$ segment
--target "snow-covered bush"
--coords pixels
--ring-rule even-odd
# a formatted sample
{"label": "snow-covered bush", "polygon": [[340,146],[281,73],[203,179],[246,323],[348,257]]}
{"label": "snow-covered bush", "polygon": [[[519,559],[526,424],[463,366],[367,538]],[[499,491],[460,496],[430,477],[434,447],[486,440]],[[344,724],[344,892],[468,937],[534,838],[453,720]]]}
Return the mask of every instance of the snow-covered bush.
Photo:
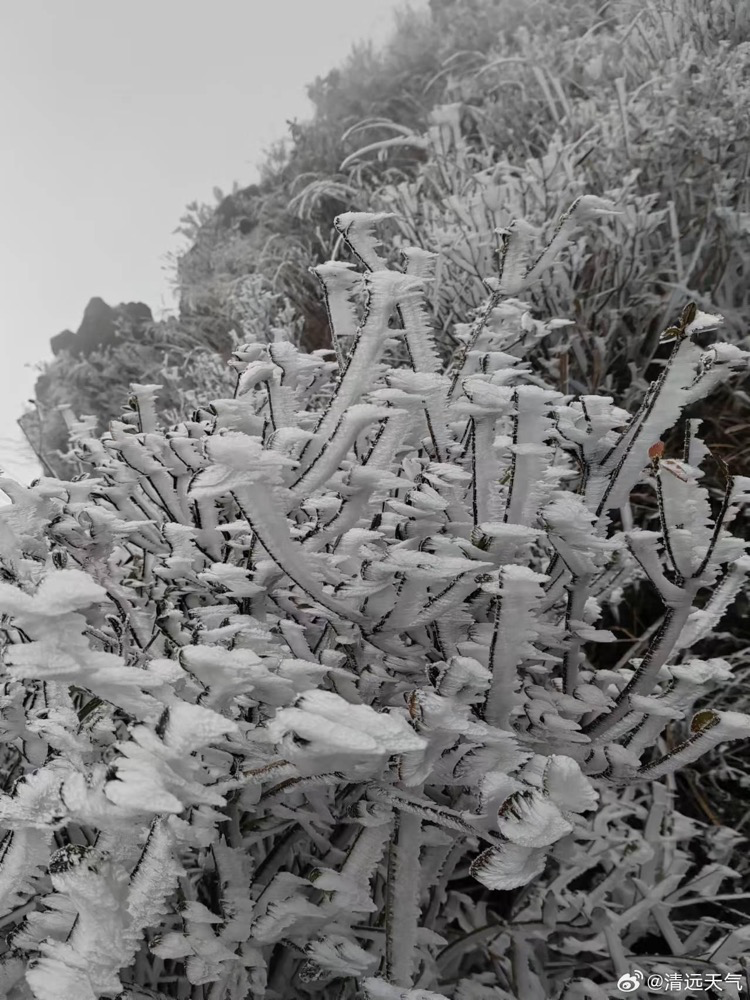
{"label": "snow-covered bush", "polygon": [[[726,341],[735,343],[744,335],[749,307],[750,230],[748,157],[750,128],[750,6],[723,0],[591,0],[562,4],[557,0],[450,0],[434,5],[420,38],[439,25],[437,68],[425,79],[417,74],[409,87],[412,105],[421,109],[417,127],[404,111],[371,110],[348,128],[338,120],[341,153],[337,172],[317,170],[289,204],[312,224],[338,188],[357,190],[357,203],[373,211],[394,212],[404,242],[442,250],[441,280],[429,299],[439,349],[450,348],[454,326],[484,297],[483,280],[493,272],[498,228],[515,216],[541,228],[584,192],[616,200],[621,212],[606,221],[595,246],[582,242],[532,289],[530,299],[541,315],[567,314],[576,322],[572,339],[564,332],[539,344],[539,352],[561,364],[556,386],[575,393],[605,392],[629,410],[643,396],[645,371],[658,347],[658,335],[686,299],[724,315]],[[337,85],[345,96],[352,87],[352,73]]]}
{"label": "snow-covered bush", "polygon": [[98,426],[102,431],[119,414],[130,384],[142,378],[144,372],[158,373],[161,385],[158,403],[159,417],[170,424],[211,395],[219,395],[231,391],[231,375],[221,357],[190,333],[186,324],[173,318],[166,318],[150,324],[135,333],[123,325],[116,340],[78,357],[66,351],[39,366],[40,375],[35,386],[35,406],[21,417],[19,423],[41,466],[48,474],[63,478],[75,475],[81,463],[68,453],[70,443],[67,431],[68,423],[82,413],[96,417]]}
{"label": "snow-covered bush", "polygon": [[[130,411],[100,439],[84,419],[73,428],[81,457],[97,474],[68,483],[44,478],[28,489],[2,479],[13,504],[0,512],[2,664],[0,921],[7,936],[0,957],[0,993],[15,1000],[91,1000],[99,997],[328,998],[491,1000],[605,995],[648,933],[662,935],[665,950],[731,973],[748,931],[691,915],[732,873],[730,832],[707,833],[697,867],[686,845],[698,826],[670,810],[669,776],[713,746],[750,733],[750,716],[693,706],[729,675],[727,662],[696,653],[745,582],[750,558],[729,524],[750,493],[750,480],[728,477],[718,499],[700,483],[708,453],[685,409],[749,363],[750,356],[736,346],[693,342],[720,320],[689,305],[674,328],[672,355],[638,411],[631,416],[602,396],[568,397],[548,386],[523,356],[546,326],[531,319],[522,298],[586,218],[611,211],[609,203],[583,196],[561,220],[549,245],[537,248],[520,221],[502,234],[501,267],[450,371],[442,371],[423,307],[435,255],[407,247],[402,272],[385,267],[374,230],[378,217],[350,212],[335,223],[363,268],[339,261],[318,266],[338,353],[303,354],[282,338],[238,349],[234,398],[214,400],[178,426],[158,427],[154,385],[134,385]],[[662,617],[617,662],[602,660],[602,646],[616,637],[604,626],[634,588],[651,588]],[[667,458],[661,438],[681,420],[686,428],[684,455]],[[653,497],[651,522],[633,514],[634,488]],[[383,359],[396,341],[403,345],[410,366],[388,368]]]}

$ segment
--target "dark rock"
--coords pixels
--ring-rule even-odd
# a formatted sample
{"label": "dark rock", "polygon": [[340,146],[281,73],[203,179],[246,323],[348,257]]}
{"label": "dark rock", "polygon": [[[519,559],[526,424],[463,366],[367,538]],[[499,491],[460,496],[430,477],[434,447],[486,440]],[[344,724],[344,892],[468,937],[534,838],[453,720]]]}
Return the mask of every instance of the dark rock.
{"label": "dark rock", "polygon": [[82,321],[76,335],[76,349],[85,356],[98,347],[114,342],[115,336],[115,311],[98,296],[90,300],[85,309]]}
{"label": "dark rock", "polygon": [[140,302],[130,302],[128,303],[123,303],[115,307],[115,311],[119,313],[125,318],[136,324],[148,324],[153,322],[153,316],[150,307],[144,303]]}
{"label": "dark rock", "polygon": [[147,325],[153,322],[152,312],[148,306],[141,302],[124,303],[112,308],[98,296],[90,300],[85,309],[82,321],[76,333],[66,330],[51,339],[50,344],[53,354],[57,355],[65,349],[75,356],[86,356],[96,349],[113,344],[118,336],[118,328],[124,325],[130,334],[137,337],[143,333]]}
{"label": "dark rock", "polygon": [[129,334],[137,339],[141,337],[145,331],[154,321],[150,307],[141,302],[131,302],[129,303],[122,303],[115,307],[116,317],[116,322],[127,330]]}
{"label": "dark rock", "polygon": [[57,356],[62,351],[74,351],[76,343],[76,334],[72,331],[67,329],[50,339],[50,344],[53,355]]}

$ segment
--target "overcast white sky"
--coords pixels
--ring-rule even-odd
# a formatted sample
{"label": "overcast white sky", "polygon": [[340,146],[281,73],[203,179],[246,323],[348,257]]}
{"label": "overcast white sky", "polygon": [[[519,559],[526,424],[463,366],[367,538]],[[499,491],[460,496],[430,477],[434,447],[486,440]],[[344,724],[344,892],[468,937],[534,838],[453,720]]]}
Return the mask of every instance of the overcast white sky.
{"label": "overcast white sky", "polygon": [[[132,0],[120,3],[97,0],[0,0],[0,187],[4,192],[0,245],[0,468],[25,482],[37,472],[35,464],[20,459],[20,432],[14,424],[32,390],[37,373],[29,367],[49,356],[49,338],[65,328],[77,329],[87,300],[98,295],[111,304],[134,300],[147,302],[156,316],[172,305],[165,257],[182,243],[172,233],[191,200],[213,203],[213,186],[229,191],[235,179],[243,186],[257,180],[257,166],[266,147],[287,133],[285,120],[311,115],[304,86],[339,63],[354,42],[368,37],[379,43],[386,38],[398,0]],[[411,0],[412,7],[425,7],[428,0]]]}

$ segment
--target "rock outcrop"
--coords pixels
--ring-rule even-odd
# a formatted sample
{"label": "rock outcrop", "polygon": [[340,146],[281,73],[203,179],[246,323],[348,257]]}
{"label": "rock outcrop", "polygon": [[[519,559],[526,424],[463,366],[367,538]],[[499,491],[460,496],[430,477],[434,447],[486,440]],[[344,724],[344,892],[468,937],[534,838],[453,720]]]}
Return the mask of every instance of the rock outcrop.
{"label": "rock outcrop", "polygon": [[110,306],[101,298],[95,297],[90,300],[85,309],[82,321],[77,331],[64,330],[49,341],[53,355],[57,356],[63,351],[67,351],[74,356],[86,356],[96,349],[116,343],[120,327],[126,325],[130,335],[138,336],[153,320],[151,309],[145,304],[141,302],[122,303],[114,307]]}

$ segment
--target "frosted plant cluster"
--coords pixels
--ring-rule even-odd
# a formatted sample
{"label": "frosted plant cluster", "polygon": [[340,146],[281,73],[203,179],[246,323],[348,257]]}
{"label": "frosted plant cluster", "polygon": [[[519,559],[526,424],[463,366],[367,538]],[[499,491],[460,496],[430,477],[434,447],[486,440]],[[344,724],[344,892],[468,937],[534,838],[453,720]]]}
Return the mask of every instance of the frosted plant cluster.
{"label": "frosted plant cluster", "polygon": [[[99,997],[287,1000],[296,997],[439,1000],[607,996],[606,984],[628,969],[624,948],[654,924],[675,953],[730,972],[745,937],[702,922],[688,935],[669,906],[717,889],[730,875],[727,838],[717,837],[698,872],[684,849],[690,822],[670,811],[668,776],[719,743],[749,735],[750,717],[693,706],[730,674],[728,662],[695,654],[746,581],[750,558],[730,524],[750,495],[750,479],[729,476],[718,499],[702,484],[708,453],[685,409],[748,365],[749,353],[726,343],[700,348],[692,336],[721,320],[692,308],[671,331],[672,353],[637,412],[630,415],[604,396],[570,397],[548,386],[524,358],[533,342],[565,321],[533,319],[522,296],[553,263],[581,221],[611,211],[610,203],[584,196],[563,216],[546,247],[519,221],[501,232],[500,266],[483,309],[459,331],[464,346],[444,372],[424,307],[437,260],[423,249],[404,248],[402,270],[386,267],[375,232],[380,216],[350,213],[335,220],[358,265],[335,260],[318,267],[336,350],[302,354],[282,336],[235,351],[236,391],[168,429],[157,426],[154,385],[134,385],[128,413],[99,439],[85,418],[73,426],[76,454],[88,472],[70,483],[45,478],[28,488],[0,480],[13,505],[0,511],[1,717],[0,994],[15,1000],[94,1000]],[[650,587],[662,616],[636,650],[611,667],[597,666],[600,645],[614,640],[601,618],[640,587]],[[636,487],[654,498],[650,528],[634,518],[629,498]],[[686,430],[683,455],[670,458],[661,440],[680,421]],[[602,971],[599,982],[576,975],[575,956],[585,950]],[[410,362],[394,369],[384,360],[397,344]],[[665,728],[683,737],[665,745]]]}

